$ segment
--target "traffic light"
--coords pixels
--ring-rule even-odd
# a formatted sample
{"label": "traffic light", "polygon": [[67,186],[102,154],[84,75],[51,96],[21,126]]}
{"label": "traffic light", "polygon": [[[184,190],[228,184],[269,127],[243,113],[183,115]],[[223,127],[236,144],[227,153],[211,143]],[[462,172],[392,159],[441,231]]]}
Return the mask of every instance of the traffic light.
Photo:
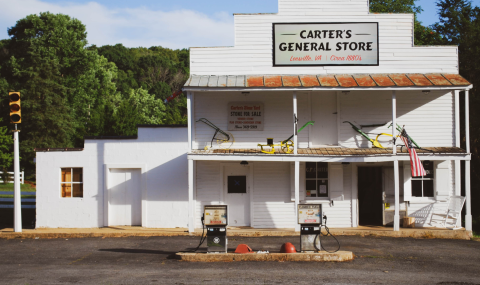
{"label": "traffic light", "polygon": [[21,111],[20,96],[20,92],[9,92],[9,96],[10,102],[9,101],[10,109],[10,123],[17,124],[17,123],[21,123]]}

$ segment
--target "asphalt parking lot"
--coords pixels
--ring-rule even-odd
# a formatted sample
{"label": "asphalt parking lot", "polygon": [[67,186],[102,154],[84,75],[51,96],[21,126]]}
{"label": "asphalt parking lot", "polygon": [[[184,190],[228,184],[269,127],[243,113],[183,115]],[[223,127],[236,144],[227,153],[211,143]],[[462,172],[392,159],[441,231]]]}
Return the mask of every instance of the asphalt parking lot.
{"label": "asphalt parking lot", "polygon": [[[198,243],[198,237],[153,237],[62,239],[0,240],[0,284],[63,284],[67,283],[92,284],[144,284],[148,283],[189,284],[368,284],[376,283],[385,284],[480,284],[480,242],[459,240],[360,237],[344,236],[339,238],[343,250],[353,251],[356,256],[355,261],[340,263],[291,262],[241,262],[219,263],[192,263],[179,261],[173,258],[176,252],[195,248]],[[229,239],[229,248],[233,251],[239,243],[246,243],[255,250],[267,250],[276,253],[284,242],[291,242],[298,248],[298,238],[288,237],[245,238],[233,237]]]}

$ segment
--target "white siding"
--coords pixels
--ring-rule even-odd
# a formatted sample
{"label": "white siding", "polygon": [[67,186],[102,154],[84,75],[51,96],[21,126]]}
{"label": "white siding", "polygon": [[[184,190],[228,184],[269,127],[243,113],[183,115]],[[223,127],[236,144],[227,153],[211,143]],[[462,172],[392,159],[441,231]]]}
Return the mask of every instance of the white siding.
{"label": "white siding", "polygon": [[293,228],[295,225],[295,213],[294,204],[291,200],[290,193],[290,163],[260,162],[255,162],[254,171],[254,183],[253,200],[254,214],[253,227],[260,228]]}
{"label": "white siding", "polygon": [[[266,144],[266,138],[274,138],[275,143],[288,138],[294,133],[293,120],[293,92],[252,92],[247,95],[236,92],[225,93],[221,92],[205,93],[195,92],[195,121],[201,118],[206,118],[222,130],[228,131],[228,110],[227,106],[229,102],[248,101],[256,101],[264,103],[264,131],[231,131],[235,139],[234,148],[257,148],[258,143]],[[193,148],[202,149],[209,144],[215,131],[204,123],[195,122],[195,142]],[[308,95],[304,92],[298,92],[298,98],[299,126],[301,126],[310,120],[308,108]],[[308,147],[308,127],[299,133],[299,147]]]}
{"label": "white siding", "polygon": [[279,14],[298,15],[327,15],[332,13],[332,12],[336,13],[347,14],[346,15],[354,13],[364,13],[368,12],[368,0],[334,0],[336,1],[328,0],[279,0]]}
{"label": "white siding", "polygon": [[[397,124],[405,127],[409,135],[422,147],[453,147],[455,143],[454,134],[454,98],[452,93],[446,93],[441,91],[424,94],[419,91],[397,92]],[[359,91],[340,95],[340,122],[339,144],[344,147],[370,147],[371,143],[351,128],[349,124],[342,122],[350,121],[358,126],[363,125],[386,123],[390,124],[392,120],[391,92],[373,91]],[[364,132],[373,134],[368,135],[373,139],[380,133],[392,133],[392,129],[386,127],[364,128]],[[383,136],[378,141],[385,147],[391,147],[391,137]]]}

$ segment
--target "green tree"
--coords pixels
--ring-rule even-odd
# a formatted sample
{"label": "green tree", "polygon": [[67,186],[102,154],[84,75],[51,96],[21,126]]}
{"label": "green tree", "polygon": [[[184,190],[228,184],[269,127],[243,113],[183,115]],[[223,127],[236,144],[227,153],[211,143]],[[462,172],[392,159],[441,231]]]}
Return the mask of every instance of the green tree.
{"label": "green tree", "polygon": [[[8,176],[7,171],[11,166],[13,162],[13,151],[12,153],[13,139],[12,134],[8,130],[8,128],[4,126],[5,127],[0,127],[0,171],[3,172],[1,176],[3,183],[8,183]],[[0,123],[3,121],[0,117]]]}
{"label": "green tree", "polygon": [[[30,15],[18,21],[8,32],[11,38],[0,43],[0,78],[6,81],[8,90],[22,91],[22,139],[20,139],[22,155],[32,170],[33,166],[34,147],[72,147],[83,143],[83,136],[89,132],[89,127],[97,131],[103,128],[89,124],[92,111],[103,105],[110,97],[115,96],[116,88],[114,82],[116,75],[116,66],[97,54],[95,50],[86,49],[87,42],[85,26],[78,20],[65,15],[46,12],[38,15]],[[7,102],[2,100],[2,113],[7,114]]]}
{"label": "green tree", "polygon": [[416,19],[418,14],[419,14],[424,10],[420,7],[415,4],[417,0],[370,0],[370,11],[376,13],[411,13],[415,15],[414,26],[414,37],[415,45],[434,45],[440,43],[440,35],[436,32],[430,27],[423,26],[421,22]]}

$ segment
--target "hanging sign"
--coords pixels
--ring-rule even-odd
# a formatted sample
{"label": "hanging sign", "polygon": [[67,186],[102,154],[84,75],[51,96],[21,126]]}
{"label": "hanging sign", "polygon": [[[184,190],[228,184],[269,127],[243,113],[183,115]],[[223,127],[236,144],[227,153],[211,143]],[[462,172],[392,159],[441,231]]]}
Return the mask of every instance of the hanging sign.
{"label": "hanging sign", "polygon": [[263,103],[259,102],[230,102],[228,105],[228,131],[264,131],[264,107]]}
{"label": "hanging sign", "polygon": [[379,58],[378,23],[369,23],[273,23],[273,66],[353,66],[357,65],[372,66],[379,66]]}

